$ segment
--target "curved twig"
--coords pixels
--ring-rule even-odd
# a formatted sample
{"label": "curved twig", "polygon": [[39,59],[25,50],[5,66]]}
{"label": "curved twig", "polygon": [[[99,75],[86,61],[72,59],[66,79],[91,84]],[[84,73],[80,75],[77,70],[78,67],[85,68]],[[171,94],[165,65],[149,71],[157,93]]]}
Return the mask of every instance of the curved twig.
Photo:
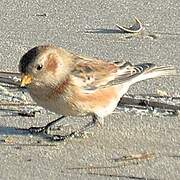
{"label": "curved twig", "polygon": [[117,24],[116,25],[117,28],[126,33],[138,33],[143,30],[143,27],[141,22],[138,18],[134,17],[134,18],[136,22],[136,23],[128,28],[128,27],[121,26]]}

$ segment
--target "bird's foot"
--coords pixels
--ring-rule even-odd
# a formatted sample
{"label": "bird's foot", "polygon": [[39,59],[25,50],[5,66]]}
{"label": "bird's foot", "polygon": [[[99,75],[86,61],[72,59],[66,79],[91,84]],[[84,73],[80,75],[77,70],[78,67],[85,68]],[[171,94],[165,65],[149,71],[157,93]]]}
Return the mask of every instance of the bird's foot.
{"label": "bird's foot", "polygon": [[84,134],[82,133],[77,131],[76,133],[76,131],[69,133],[71,134],[62,135],[50,134],[49,131],[51,129],[48,125],[48,128],[47,126],[43,126],[41,127],[31,127],[27,130],[33,135],[41,135],[45,138],[51,141],[63,141],[68,138],[73,137],[80,137]]}
{"label": "bird's foot", "polygon": [[72,133],[64,135],[48,135],[48,139],[51,141],[57,141],[55,142],[59,141],[63,141],[68,138],[75,137],[76,136],[76,132],[72,132]]}
{"label": "bird's foot", "polygon": [[31,127],[27,130],[32,134],[36,134],[44,132],[46,128],[44,127],[46,126],[41,126],[43,127]]}

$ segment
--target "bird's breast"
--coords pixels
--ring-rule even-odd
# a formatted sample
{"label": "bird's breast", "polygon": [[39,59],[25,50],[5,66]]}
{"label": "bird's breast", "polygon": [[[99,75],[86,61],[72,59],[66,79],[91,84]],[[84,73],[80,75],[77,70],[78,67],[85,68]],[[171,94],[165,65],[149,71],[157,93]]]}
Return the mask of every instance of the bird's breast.
{"label": "bird's breast", "polygon": [[82,112],[82,109],[77,107],[74,103],[71,103],[70,98],[71,100],[72,96],[64,93],[58,94],[55,95],[57,96],[51,95],[51,91],[47,93],[47,90],[40,89],[42,90],[40,91],[35,90],[35,91],[31,89],[30,92],[29,90],[31,96],[35,102],[36,102],[38,106],[42,106],[44,108],[48,110],[57,113],[55,114],[60,114],[66,116],[80,116],[84,115],[84,112]]}

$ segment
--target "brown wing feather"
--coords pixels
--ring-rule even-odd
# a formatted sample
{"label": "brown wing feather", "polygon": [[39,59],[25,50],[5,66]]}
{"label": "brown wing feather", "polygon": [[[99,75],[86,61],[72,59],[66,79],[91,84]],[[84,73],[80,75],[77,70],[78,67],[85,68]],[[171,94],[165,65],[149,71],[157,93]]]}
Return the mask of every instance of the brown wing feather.
{"label": "brown wing feather", "polygon": [[103,87],[105,86],[110,82],[114,80],[118,77],[118,72],[120,68],[120,67],[124,68],[124,62],[116,62],[114,63],[101,60],[97,59],[90,59],[81,57],[77,58],[76,56],[76,62],[74,67],[71,73],[72,73],[74,80],[83,87],[88,90],[93,90],[97,88],[98,87]]}

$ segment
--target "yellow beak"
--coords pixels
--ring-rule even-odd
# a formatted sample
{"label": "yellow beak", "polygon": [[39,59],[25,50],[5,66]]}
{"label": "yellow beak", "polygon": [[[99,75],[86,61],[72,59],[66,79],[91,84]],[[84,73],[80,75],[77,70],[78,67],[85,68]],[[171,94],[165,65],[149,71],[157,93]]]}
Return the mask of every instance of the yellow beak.
{"label": "yellow beak", "polygon": [[32,82],[32,76],[28,74],[27,75],[23,74],[22,73],[21,81],[21,85],[19,86],[24,87]]}

